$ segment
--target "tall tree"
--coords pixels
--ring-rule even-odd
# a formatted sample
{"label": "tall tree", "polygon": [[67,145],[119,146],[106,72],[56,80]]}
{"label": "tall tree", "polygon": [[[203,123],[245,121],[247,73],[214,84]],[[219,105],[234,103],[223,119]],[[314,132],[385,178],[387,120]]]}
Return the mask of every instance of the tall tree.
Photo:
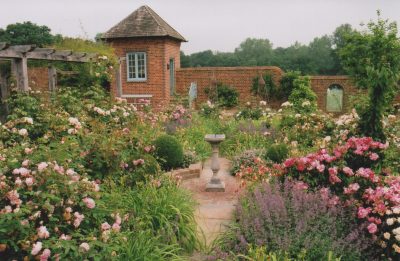
{"label": "tall tree", "polygon": [[316,37],[309,45],[309,51],[308,49],[310,60],[310,67],[312,71],[309,73],[326,74],[332,74],[335,66],[334,62],[332,45],[332,41],[330,37],[326,35],[320,37]]}
{"label": "tall tree", "polygon": [[272,43],[267,39],[248,38],[241,43],[239,47],[235,49],[235,54],[239,60],[241,65],[254,66],[259,65],[257,66],[264,65],[270,65],[272,58],[272,54],[273,50],[272,47]]}
{"label": "tall tree", "polygon": [[46,26],[40,26],[29,21],[27,22],[12,24],[8,25],[5,30],[0,30],[0,42],[6,42],[12,45],[37,44],[37,46],[42,47],[48,45],[54,44],[55,37],[50,33],[52,31]]}
{"label": "tall tree", "polygon": [[384,141],[385,137],[383,130],[382,121],[383,112],[392,102],[394,95],[398,90],[398,83],[400,79],[400,40],[397,35],[397,23],[381,19],[379,10],[377,22],[369,21],[366,31],[353,33],[346,36],[346,45],[340,49],[339,53],[345,70],[354,80],[358,87],[368,89],[369,101],[366,110],[362,112],[359,127],[362,134]]}
{"label": "tall tree", "polygon": [[350,24],[343,24],[338,27],[335,30],[332,36],[332,43],[333,47],[332,56],[334,64],[334,68],[333,71],[337,74],[344,74],[345,72],[342,67],[339,55],[339,51],[346,45],[346,39],[350,37],[350,35],[356,32],[352,27]]}

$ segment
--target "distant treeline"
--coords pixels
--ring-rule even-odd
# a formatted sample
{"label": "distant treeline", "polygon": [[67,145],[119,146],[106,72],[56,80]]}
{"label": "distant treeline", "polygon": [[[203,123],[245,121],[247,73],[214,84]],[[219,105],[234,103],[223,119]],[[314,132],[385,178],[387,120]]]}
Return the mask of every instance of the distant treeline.
{"label": "distant treeline", "polygon": [[341,64],[338,53],[339,49],[345,45],[346,35],[356,32],[349,24],[345,24],[336,28],[333,34],[315,38],[308,45],[304,45],[297,42],[286,48],[278,47],[273,49],[273,44],[267,39],[261,39],[249,38],[242,42],[239,47],[232,52],[215,52],[208,50],[187,55],[181,52],[181,67],[198,67],[239,66],[277,66],[286,71],[299,71],[303,74],[312,75],[336,75],[344,73]]}

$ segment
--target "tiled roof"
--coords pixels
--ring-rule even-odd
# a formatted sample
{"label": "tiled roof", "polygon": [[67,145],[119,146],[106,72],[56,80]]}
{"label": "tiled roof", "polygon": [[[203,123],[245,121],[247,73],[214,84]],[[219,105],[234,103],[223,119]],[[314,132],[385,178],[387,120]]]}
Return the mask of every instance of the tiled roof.
{"label": "tiled roof", "polygon": [[185,41],[187,40],[174,29],[155,12],[149,7],[145,5],[140,7],[127,17],[109,30],[103,34],[102,38],[105,39],[126,38],[143,37],[170,37],[176,39],[180,41]]}

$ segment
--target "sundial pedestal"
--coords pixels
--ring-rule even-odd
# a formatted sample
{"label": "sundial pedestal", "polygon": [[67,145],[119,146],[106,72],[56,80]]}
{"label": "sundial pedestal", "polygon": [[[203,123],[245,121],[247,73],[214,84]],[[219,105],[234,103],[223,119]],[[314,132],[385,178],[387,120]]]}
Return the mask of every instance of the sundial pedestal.
{"label": "sundial pedestal", "polygon": [[212,169],[213,174],[210,180],[207,184],[206,187],[206,191],[209,192],[225,192],[225,184],[218,176],[218,172],[220,168],[219,157],[219,144],[225,139],[225,135],[221,134],[209,134],[205,136],[205,140],[211,144],[212,148],[211,171]]}

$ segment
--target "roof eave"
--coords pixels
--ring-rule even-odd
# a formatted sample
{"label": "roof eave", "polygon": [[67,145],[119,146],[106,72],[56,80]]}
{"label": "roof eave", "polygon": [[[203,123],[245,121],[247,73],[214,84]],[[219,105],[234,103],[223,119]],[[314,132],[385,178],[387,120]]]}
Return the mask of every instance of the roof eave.
{"label": "roof eave", "polygon": [[122,39],[132,39],[149,38],[169,38],[182,42],[187,42],[189,41],[184,38],[180,38],[168,35],[150,35],[152,36],[146,35],[141,36],[104,36],[100,37],[101,40],[105,40]]}

